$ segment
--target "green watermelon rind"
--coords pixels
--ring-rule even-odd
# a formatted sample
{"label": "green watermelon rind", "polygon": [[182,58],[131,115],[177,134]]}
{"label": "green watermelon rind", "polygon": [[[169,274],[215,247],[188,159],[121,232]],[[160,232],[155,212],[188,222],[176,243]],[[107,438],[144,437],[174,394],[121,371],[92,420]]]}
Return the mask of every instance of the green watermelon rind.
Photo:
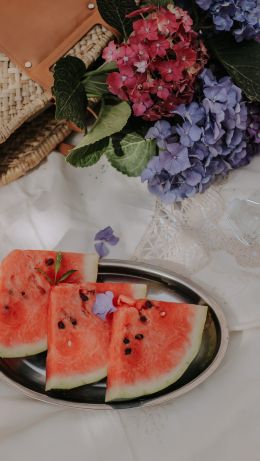
{"label": "green watermelon rind", "polygon": [[35,355],[43,352],[46,351],[47,347],[47,335],[46,338],[41,339],[35,343],[25,344],[15,345],[11,347],[6,347],[2,344],[0,344],[0,357],[3,358],[14,358],[25,357]]}
{"label": "green watermelon rind", "polygon": [[191,338],[191,345],[187,352],[187,353],[177,368],[172,372],[167,373],[156,379],[144,381],[134,386],[121,385],[117,387],[113,386],[113,388],[107,390],[105,400],[107,403],[119,400],[128,400],[156,393],[175,383],[184,373],[187,369],[198,353],[201,345],[202,337],[207,315],[207,306],[198,306],[194,305],[193,307],[197,309],[196,319]]}
{"label": "green watermelon rind", "polygon": [[53,389],[63,389],[67,390],[71,389],[85,385],[94,383],[99,381],[103,379],[107,376],[107,367],[103,367],[91,373],[81,374],[77,374],[69,377],[61,375],[56,375],[56,376],[46,380],[45,391],[49,391]]}

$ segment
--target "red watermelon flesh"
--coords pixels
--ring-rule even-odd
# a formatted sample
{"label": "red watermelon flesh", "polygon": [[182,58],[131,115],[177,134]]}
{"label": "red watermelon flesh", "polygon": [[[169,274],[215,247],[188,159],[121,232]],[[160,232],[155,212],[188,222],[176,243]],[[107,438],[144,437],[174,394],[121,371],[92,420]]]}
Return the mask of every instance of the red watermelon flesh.
{"label": "red watermelon flesh", "polygon": [[[40,268],[48,273],[52,280],[54,279],[54,261],[56,256],[56,252],[44,251],[36,251],[30,250],[26,251],[18,250],[14,250],[1,262],[0,293],[0,357],[20,357],[39,353],[47,349],[47,311],[50,291],[51,287],[50,284],[43,275],[37,272],[36,268]],[[68,269],[76,269],[79,270],[66,281],[77,281],[96,280],[97,272],[98,259],[96,255],[87,255],[72,253],[63,253],[60,275],[64,274]]]}
{"label": "red watermelon flesh", "polygon": [[48,321],[48,350],[46,368],[46,390],[55,389],[69,389],[97,381],[105,377],[107,373],[108,350],[110,338],[110,323],[102,320],[91,312],[97,293],[113,292],[115,302],[119,295],[133,296],[138,293],[146,291],[146,286],[122,283],[88,283],[83,285],[69,284],[60,285],[52,289],[50,301]]}
{"label": "red watermelon flesh", "polygon": [[109,359],[106,402],[124,399],[130,399],[157,392],[178,380],[188,367],[199,351],[208,307],[177,303],[143,300],[136,302],[136,307],[122,308],[113,314],[112,334],[109,351]]}

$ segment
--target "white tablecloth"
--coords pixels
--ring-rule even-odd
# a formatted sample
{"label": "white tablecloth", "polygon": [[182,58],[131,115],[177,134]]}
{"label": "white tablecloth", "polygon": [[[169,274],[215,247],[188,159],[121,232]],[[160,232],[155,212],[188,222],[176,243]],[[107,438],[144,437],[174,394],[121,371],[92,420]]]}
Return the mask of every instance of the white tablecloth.
{"label": "white tablecloth", "polygon": [[[126,461],[172,461],[260,461],[260,368],[259,364],[260,346],[260,328],[244,329],[241,322],[239,332],[231,333],[230,346],[226,357],[220,368],[205,382],[193,391],[167,405],[146,409],[136,409],[125,411],[85,411],[65,409],[30,400],[14,389],[0,382],[0,461],[14,461],[17,457],[21,461],[43,461],[56,459],[66,461],[101,461],[105,460]],[[111,249],[110,257],[128,258],[132,256],[153,215],[155,201],[138,180],[129,179],[115,172],[105,162],[87,170],[76,170],[66,165],[62,157],[53,153],[45,164],[22,179],[0,190],[0,225],[1,237],[0,258],[14,247],[25,248],[58,248],[62,250],[93,251],[93,237],[96,231],[110,224],[120,237],[120,245]],[[242,182],[247,168],[244,173],[239,173]],[[226,303],[225,308],[227,313],[230,306]],[[215,288],[219,282],[215,278]]]}

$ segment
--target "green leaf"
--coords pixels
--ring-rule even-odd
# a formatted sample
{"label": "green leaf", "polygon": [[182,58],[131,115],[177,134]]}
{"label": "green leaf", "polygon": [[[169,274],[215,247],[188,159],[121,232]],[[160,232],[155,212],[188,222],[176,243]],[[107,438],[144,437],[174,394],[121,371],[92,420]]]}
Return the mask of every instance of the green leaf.
{"label": "green leaf", "polygon": [[245,41],[241,43],[237,43],[233,37],[229,34],[217,34],[209,40],[209,44],[212,51],[226,69],[229,74],[237,85],[242,89],[249,100],[260,101],[260,45],[254,41]]}
{"label": "green leaf", "polygon": [[76,167],[88,167],[93,165],[98,162],[102,155],[104,154],[109,142],[109,138],[105,138],[93,144],[80,148],[76,148],[72,150],[66,158],[66,162]]}
{"label": "green leaf", "polygon": [[61,266],[62,261],[62,257],[63,257],[61,252],[59,252],[56,254],[54,270],[55,270],[55,277],[54,282],[56,285],[57,276]]}
{"label": "green leaf", "polygon": [[104,95],[109,93],[108,87],[106,81],[109,73],[118,69],[114,62],[108,62],[110,63],[105,63],[97,69],[93,71],[87,73],[87,75],[83,82],[86,93],[88,98],[92,98],[95,97],[99,98]]}
{"label": "green leaf", "polygon": [[126,19],[126,15],[137,9],[136,4],[134,0],[97,0],[97,5],[100,13],[103,19],[111,26],[117,30],[122,34],[125,39],[129,36],[132,31],[132,25],[133,19],[127,18]]}
{"label": "green leaf", "polygon": [[146,166],[148,162],[156,153],[156,144],[154,140],[147,140],[142,136],[135,132],[125,134],[125,137],[120,141],[121,153],[119,150],[117,145],[116,154],[113,144],[116,140],[112,141],[112,138],[110,141],[107,151],[106,150],[107,157],[112,166],[124,174],[131,176],[139,176],[143,170]]}
{"label": "green leaf", "polygon": [[76,272],[78,271],[76,270],[70,270],[68,271],[59,278],[56,283],[58,284],[59,283],[64,281],[71,275]]}
{"label": "green leaf", "polygon": [[99,98],[103,96],[104,95],[109,93],[108,87],[106,82],[107,76],[103,74],[104,75],[97,75],[91,78],[84,81],[84,87],[88,98]]}
{"label": "green leaf", "polygon": [[87,98],[82,81],[86,73],[86,67],[83,61],[75,57],[68,56],[59,60],[56,64],[54,70],[54,86],[53,91],[56,101],[56,118],[69,120],[76,124],[79,128],[84,129],[86,128],[87,114],[86,110],[87,104]]}
{"label": "green leaf", "polygon": [[120,102],[119,104],[113,105],[105,105],[101,113],[101,115],[89,133],[83,137],[83,138],[73,151],[75,152],[76,150],[90,145],[117,132],[121,131],[126,124],[131,114],[131,108],[127,102]]}
{"label": "green leaf", "polygon": [[46,272],[41,269],[36,267],[35,270],[46,278],[48,282],[52,285],[53,285],[53,283],[52,279],[48,276]]}
{"label": "green leaf", "polygon": [[113,62],[105,62],[99,67],[98,68],[91,71],[88,71],[87,74],[86,79],[88,79],[90,77],[98,75],[107,74],[118,69],[118,67],[115,62],[111,61]]}

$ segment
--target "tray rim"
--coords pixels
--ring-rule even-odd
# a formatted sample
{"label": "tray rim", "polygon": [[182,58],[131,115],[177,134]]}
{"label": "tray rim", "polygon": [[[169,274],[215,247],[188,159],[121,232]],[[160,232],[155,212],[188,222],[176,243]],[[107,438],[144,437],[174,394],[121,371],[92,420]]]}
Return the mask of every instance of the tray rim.
{"label": "tray rim", "polygon": [[138,405],[131,405],[131,400],[128,407],[115,407],[111,404],[96,403],[96,404],[61,400],[32,390],[14,381],[6,375],[0,369],[0,379],[20,391],[28,397],[42,402],[60,406],[67,408],[71,408],[84,410],[118,410],[122,411],[139,408],[155,406],[169,402],[185,394],[198,386],[211,376],[217,369],[225,357],[229,341],[229,333],[228,324],[224,313],[221,307],[207,291],[201,288],[198,284],[191,281],[187,278],[171,270],[161,267],[154,263],[149,263],[141,261],[113,259],[106,259],[99,262],[99,268],[127,269],[146,272],[148,274],[167,279],[167,278],[185,286],[189,289],[193,291],[204,300],[215,313],[219,323],[221,333],[221,337],[219,347],[217,353],[212,362],[201,374],[191,381],[178,389],[161,396],[150,399],[152,400],[140,402]]}

